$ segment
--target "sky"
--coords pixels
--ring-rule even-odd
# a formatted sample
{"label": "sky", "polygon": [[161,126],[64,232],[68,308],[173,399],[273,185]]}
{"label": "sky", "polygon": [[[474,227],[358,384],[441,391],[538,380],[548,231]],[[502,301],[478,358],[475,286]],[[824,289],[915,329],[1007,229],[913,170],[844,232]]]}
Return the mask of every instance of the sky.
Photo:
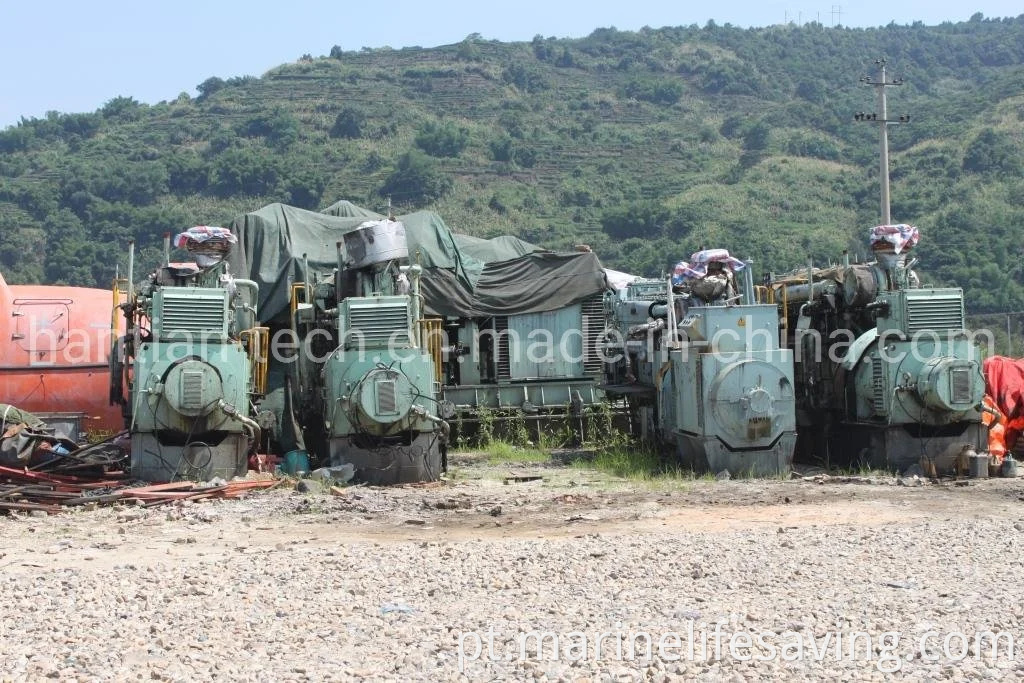
{"label": "sky", "polygon": [[0,1],[0,130],[24,118],[43,117],[47,111],[92,112],[114,97],[129,96],[149,104],[176,98],[183,91],[195,96],[195,86],[210,77],[259,76],[275,66],[296,60],[304,54],[327,55],[334,44],[351,51],[365,47],[430,47],[458,42],[472,33],[503,41],[528,41],[535,36],[584,37],[597,28],[614,27],[620,30],[714,23],[745,27],[817,21],[826,26],[868,27],[921,22],[927,25],[965,21],[978,11],[988,18],[1020,16],[1020,0],[903,0],[859,0],[855,3],[763,0],[720,0],[710,3],[687,0],[517,0],[513,3],[482,0],[389,1],[255,0],[64,0]]}

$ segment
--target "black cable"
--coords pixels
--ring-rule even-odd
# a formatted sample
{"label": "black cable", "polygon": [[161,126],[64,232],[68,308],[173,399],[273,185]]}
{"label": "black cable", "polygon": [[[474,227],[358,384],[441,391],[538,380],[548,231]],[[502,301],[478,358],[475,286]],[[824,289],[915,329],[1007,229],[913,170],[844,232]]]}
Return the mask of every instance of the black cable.
{"label": "black cable", "polygon": [[[427,456],[436,444],[439,437],[435,429],[432,433],[433,437],[425,449],[415,445],[415,429],[406,430],[409,446],[403,446],[399,444],[388,443],[391,437],[374,434],[363,424],[358,407],[358,398],[371,372],[367,372],[361,376],[353,386],[350,395],[356,399],[351,401],[346,412],[353,430],[352,442],[360,449],[374,452],[382,460],[386,460],[390,463],[385,467],[367,468],[377,472],[385,472],[394,469],[401,459],[413,463],[417,460],[422,460],[424,470],[431,479],[435,479],[435,474],[430,466]],[[414,401],[418,399],[429,399],[437,402],[437,399],[423,395],[404,369],[398,359],[393,359],[389,365],[379,361],[375,365],[375,369],[388,373],[392,378],[400,374],[406,378]]]}
{"label": "black cable", "polygon": [[[163,456],[163,447],[158,436],[155,440],[159,453],[146,452],[156,457],[164,468],[172,473],[172,482],[178,477],[184,477],[186,473],[197,472],[211,463],[213,459],[213,449],[208,443],[200,441],[192,441],[197,420],[189,420],[189,430],[186,434],[184,443],[181,447],[177,464],[172,466]],[[186,450],[197,444],[205,447],[208,452],[207,461],[201,466],[197,466],[185,454]],[[159,416],[158,409],[162,401],[167,400],[165,395],[162,391],[158,396],[156,406],[149,405],[151,414],[155,423],[160,427],[168,431],[180,431],[162,421]],[[201,412],[207,410],[220,400],[219,396],[200,408]],[[189,467],[185,472],[180,472],[182,463]]]}
{"label": "black cable", "polygon": [[[155,456],[162,466],[171,473],[172,481],[178,476],[178,472],[180,465],[180,459],[177,464],[172,466],[163,456],[163,449],[159,437],[154,436],[154,440],[156,444],[157,452],[155,453],[149,450],[145,451],[148,454]],[[158,414],[158,410],[160,405],[160,401],[165,398],[162,392],[158,397],[155,408],[148,400],[146,402],[150,410],[154,423],[170,431],[172,428],[161,421]]]}
{"label": "black cable", "polygon": [[[188,441],[183,448],[183,452],[182,459],[195,471],[201,471],[212,463],[214,454],[213,449],[207,442],[197,440],[195,441]],[[188,448],[190,452],[197,446],[205,447],[207,454],[207,459],[201,465],[192,460],[190,456],[184,456],[184,450]]]}
{"label": "black cable", "polygon": [[[934,434],[930,436],[922,438],[919,433],[917,440],[920,446],[921,457],[934,466],[934,459],[927,455],[927,448],[934,438],[936,438]],[[907,408],[899,391],[893,391],[900,406],[907,414],[912,416],[912,413]],[[929,411],[928,407],[921,405],[918,420],[918,424],[924,426],[925,422],[924,418]],[[903,359],[897,369],[897,373],[901,370],[906,359]],[[934,425],[934,427],[938,427],[943,425]],[[932,427],[933,425],[926,425]]]}

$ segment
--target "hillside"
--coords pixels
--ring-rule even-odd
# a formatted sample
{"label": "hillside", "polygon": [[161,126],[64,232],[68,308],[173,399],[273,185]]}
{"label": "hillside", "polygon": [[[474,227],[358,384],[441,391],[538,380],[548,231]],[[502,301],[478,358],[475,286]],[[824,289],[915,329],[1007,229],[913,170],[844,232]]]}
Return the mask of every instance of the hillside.
{"label": "hillside", "polygon": [[0,269],[10,282],[56,282],[107,287],[129,239],[137,239],[143,264],[156,262],[160,235],[196,224],[217,224],[276,200],[315,210],[342,198],[382,211],[389,197],[398,208],[433,208],[457,231],[484,236],[509,233],[555,248],[586,242],[613,268],[654,276],[701,245],[722,246],[775,270],[838,258],[844,247],[863,254],[867,229],[878,222],[877,128],[852,121],[854,111],[875,111],[875,91],[858,83],[881,55],[907,83],[889,94],[890,115],[911,113],[911,123],[890,129],[893,221],[915,223],[923,233],[919,254],[926,281],[964,286],[972,312],[1024,310],[1024,177],[1024,17],[989,21],[977,15],[970,22],[857,29],[785,25],[756,29],[709,25],[622,32],[602,28],[579,40],[536,38],[528,43],[502,43],[473,37],[444,47],[342,51],[279,66],[261,77],[210,78],[198,87],[200,95],[146,106],[124,95],[92,113],[55,113],[0,131]]}

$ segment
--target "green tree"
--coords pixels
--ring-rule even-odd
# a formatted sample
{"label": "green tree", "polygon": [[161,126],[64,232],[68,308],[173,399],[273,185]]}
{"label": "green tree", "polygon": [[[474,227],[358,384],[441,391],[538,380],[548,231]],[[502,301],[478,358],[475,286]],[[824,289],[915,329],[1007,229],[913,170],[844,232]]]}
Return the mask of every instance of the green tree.
{"label": "green tree", "polygon": [[555,64],[558,67],[565,68],[574,67],[576,64],[572,52],[566,47],[563,48],[558,58],[556,59]]}
{"label": "green tree", "polygon": [[210,77],[198,85],[196,87],[200,100],[205,99],[224,88],[226,84],[224,80],[218,77]]}
{"label": "green tree", "polygon": [[125,122],[138,120],[141,116],[144,106],[130,96],[128,97],[119,96],[110,100],[101,108],[100,112],[105,119]]}
{"label": "green tree", "polygon": [[624,94],[629,97],[657,104],[673,105],[680,100],[684,90],[682,82],[678,79],[654,79],[645,77],[634,79],[625,86]]}
{"label": "green tree", "polygon": [[210,167],[208,185],[217,196],[226,197],[237,195],[259,196],[268,194],[276,188],[280,175],[279,161],[276,156],[255,148],[233,147],[218,155]]}
{"label": "green tree", "polygon": [[465,148],[469,141],[469,130],[462,127],[456,127],[453,123],[446,121],[441,123],[427,122],[415,137],[415,144],[422,150],[435,157],[457,157]]}
{"label": "green tree", "polygon": [[552,59],[554,52],[550,44],[539,34],[534,36],[531,42],[532,47],[535,57],[540,61],[549,61]]}
{"label": "green tree", "polygon": [[291,205],[312,210],[316,209],[320,204],[327,181],[326,175],[312,165],[300,164],[287,170],[283,175],[281,182],[281,190],[287,194],[286,201]]}
{"label": "green tree", "polygon": [[1011,135],[989,128],[985,128],[972,140],[965,151],[963,162],[963,169],[968,172],[977,173],[1000,173],[1010,175],[1019,175],[1022,169],[1021,148]]}
{"label": "green tree", "polygon": [[272,111],[256,115],[239,126],[238,134],[248,137],[262,137],[279,149],[289,147],[297,141],[299,134],[299,125],[295,117],[281,107],[276,107]]}
{"label": "green tree", "polygon": [[206,189],[209,177],[209,170],[203,158],[193,150],[186,149],[177,151],[166,156],[164,162],[168,171],[168,191],[178,195],[185,195],[202,192]]}
{"label": "green tree", "polygon": [[378,192],[383,196],[390,196],[398,202],[410,204],[433,201],[445,195],[452,188],[452,181],[439,168],[436,161],[416,150],[411,150],[400,157],[395,169],[388,177]]}
{"label": "green tree", "polygon": [[18,124],[0,132],[0,152],[11,153],[27,150],[36,136],[33,127],[25,125],[24,122]]}
{"label": "green tree", "polygon": [[759,121],[747,129],[744,135],[744,147],[747,152],[763,152],[767,150],[770,137],[771,130],[770,126],[763,121]]}
{"label": "green tree", "polygon": [[518,89],[523,92],[532,94],[541,92],[550,88],[550,85],[546,77],[538,70],[520,63],[511,63],[502,71],[502,80],[507,84],[513,85]]}
{"label": "green tree", "polygon": [[488,142],[488,146],[491,153],[491,158],[496,161],[507,162],[512,162],[515,150],[515,146],[511,136],[504,134],[498,138]]}
{"label": "green tree", "polygon": [[353,107],[346,107],[339,112],[329,133],[330,138],[338,138],[357,139],[362,137],[366,118],[365,113],[358,109]]}
{"label": "green tree", "polygon": [[473,62],[480,61],[481,57],[481,52],[477,44],[477,39],[472,40],[469,37],[460,43],[456,53],[459,60]]}
{"label": "green tree", "polygon": [[603,211],[600,220],[603,231],[610,236],[617,239],[626,239],[635,237],[648,238],[660,236],[668,219],[670,214],[660,203],[652,201],[640,201],[612,207]]}

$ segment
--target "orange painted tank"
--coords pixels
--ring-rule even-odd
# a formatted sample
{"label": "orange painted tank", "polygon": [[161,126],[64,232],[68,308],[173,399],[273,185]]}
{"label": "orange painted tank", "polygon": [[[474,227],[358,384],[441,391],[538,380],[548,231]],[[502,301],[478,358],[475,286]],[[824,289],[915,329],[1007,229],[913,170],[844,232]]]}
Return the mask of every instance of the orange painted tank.
{"label": "orange painted tank", "polygon": [[111,330],[114,296],[112,291],[64,286],[8,285],[0,273],[0,403],[7,403],[36,414],[49,415],[51,420],[62,426],[75,425],[87,434],[113,433],[124,428],[120,407],[109,405],[109,380],[108,359],[117,333]]}

